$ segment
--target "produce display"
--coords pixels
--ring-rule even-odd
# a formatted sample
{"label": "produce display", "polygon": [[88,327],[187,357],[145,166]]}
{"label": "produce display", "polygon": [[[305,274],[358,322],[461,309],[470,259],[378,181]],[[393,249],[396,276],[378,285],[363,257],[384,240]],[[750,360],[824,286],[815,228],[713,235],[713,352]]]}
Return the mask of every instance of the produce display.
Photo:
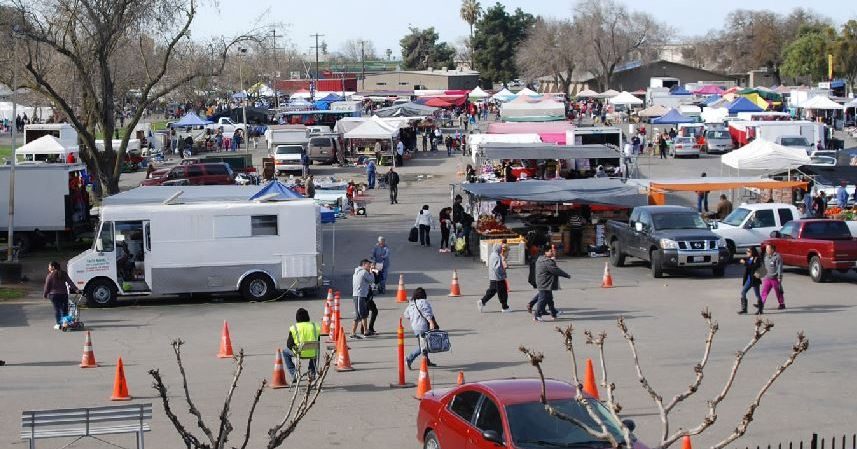
{"label": "produce display", "polygon": [[857,212],[853,209],[848,209],[844,210],[839,207],[829,207],[825,212],[825,217],[830,218],[848,221],[852,221],[857,220]]}
{"label": "produce display", "polygon": [[512,234],[511,230],[501,223],[497,221],[494,217],[484,215],[479,217],[476,227],[477,233],[484,235],[501,235]]}

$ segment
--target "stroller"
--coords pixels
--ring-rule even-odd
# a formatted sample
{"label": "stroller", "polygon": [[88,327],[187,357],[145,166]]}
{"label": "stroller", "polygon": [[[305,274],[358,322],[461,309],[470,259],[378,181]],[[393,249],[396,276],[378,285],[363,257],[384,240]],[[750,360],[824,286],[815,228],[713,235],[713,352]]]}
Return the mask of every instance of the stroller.
{"label": "stroller", "polygon": [[466,240],[464,235],[463,226],[457,222],[454,235],[452,238],[452,247],[454,256],[466,256],[467,252]]}
{"label": "stroller", "polygon": [[60,327],[63,332],[83,330],[84,324],[80,319],[79,305],[82,297],[82,293],[78,293],[73,296],[69,294],[68,314],[62,318]]}

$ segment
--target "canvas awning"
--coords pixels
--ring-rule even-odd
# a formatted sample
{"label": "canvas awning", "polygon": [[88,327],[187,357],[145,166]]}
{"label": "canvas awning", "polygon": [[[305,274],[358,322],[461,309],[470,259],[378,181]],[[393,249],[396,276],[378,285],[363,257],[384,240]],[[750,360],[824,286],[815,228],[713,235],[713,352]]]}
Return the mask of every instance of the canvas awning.
{"label": "canvas awning", "polygon": [[810,163],[810,159],[802,149],[794,149],[761,139],[756,139],[743,147],[721,156],[721,163],[740,170],[765,170],[770,171],[785,170]]}
{"label": "canvas awning", "polygon": [[530,89],[525,87],[525,88],[518,92],[517,93],[516,95],[520,97],[521,96],[531,96],[536,97],[541,96],[540,94]]}
{"label": "canvas awning", "polygon": [[438,108],[411,102],[385,108],[381,108],[374,111],[375,115],[379,117],[428,117],[433,115]]}
{"label": "canvas awning", "polygon": [[744,188],[771,189],[787,189],[800,188],[806,191],[807,183],[802,181],[780,181],[768,178],[754,177],[700,177],[696,178],[673,178],[651,179],[628,179],[627,184],[637,187],[648,192],[650,204],[666,204],[665,192],[687,192],[729,190]]}
{"label": "canvas awning", "polygon": [[508,89],[505,88],[494,94],[491,98],[495,100],[503,101],[507,101],[511,99],[515,98],[515,94],[508,90]]}
{"label": "canvas awning", "polygon": [[724,90],[717,86],[713,85],[705,85],[698,89],[692,92],[697,95],[722,95],[724,92]]}
{"label": "canvas awning", "polygon": [[484,159],[493,160],[527,159],[544,160],[569,159],[616,159],[621,157],[619,152],[609,147],[602,145],[582,145],[572,146],[545,144],[488,143],[482,146],[482,155]]}
{"label": "canvas awning", "polygon": [[660,117],[664,115],[668,112],[667,108],[662,105],[653,105],[638,112],[638,116],[646,118],[651,117]]}
{"label": "canvas awning", "polygon": [[636,186],[628,185],[617,179],[601,178],[591,178],[587,179],[563,180],[533,180],[505,183],[468,183],[462,185],[463,190],[480,199],[492,201],[503,200],[523,201],[559,204],[559,203],[598,204],[621,206],[630,208],[647,204],[647,198]]}
{"label": "canvas awning", "polygon": [[667,124],[690,123],[695,121],[693,119],[684,115],[674,108],[663,115],[652,120],[652,124]]}
{"label": "canvas awning", "polygon": [[578,98],[591,98],[596,97],[600,94],[594,91],[589,89],[585,89],[585,90],[579,92],[576,96]]}
{"label": "canvas awning", "polygon": [[394,138],[398,132],[398,129],[392,126],[382,122],[377,119],[372,120],[368,120],[350,131],[349,131],[342,136],[347,139],[376,139],[389,140]]}
{"label": "canvas awning", "polygon": [[801,107],[805,109],[824,110],[843,110],[844,106],[840,104],[835,102],[828,97],[819,95],[812,98],[803,103]]}
{"label": "canvas awning", "polygon": [[758,106],[748,99],[743,97],[740,97],[726,107],[731,115],[734,115],[740,112],[761,112],[764,110]]}
{"label": "canvas awning", "polygon": [[64,157],[69,153],[77,153],[77,147],[73,148],[67,148],[62,145],[57,138],[51,135],[45,135],[17,148],[15,151],[16,156],[19,156],[27,154],[41,154],[58,155]]}
{"label": "canvas awning", "polygon": [[490,97],[490,94],[489,94],[483,90],[478,86],[476,88],[471,91],[468,95],[469,98],[478,100],[480,99],[484,99]]}
{"label": "canvas awning", "polygon": [[600,98],[611,98],[619,95],[618,91],[611,89],[609,89],[597,95]]}
{"label": "canvas awning", "polygon": [[204,126],[213,122],[207,120],[203,120],[196,114],[192,112],[188,112],[178,121],[171,124],[171,127],[187,127]]}
{"label": "canvas awning", "polygon": [[609,99],[608,102],[612,104],[621,105],[638,105],[643,104],[643,101],[625,90],[618,95]]}

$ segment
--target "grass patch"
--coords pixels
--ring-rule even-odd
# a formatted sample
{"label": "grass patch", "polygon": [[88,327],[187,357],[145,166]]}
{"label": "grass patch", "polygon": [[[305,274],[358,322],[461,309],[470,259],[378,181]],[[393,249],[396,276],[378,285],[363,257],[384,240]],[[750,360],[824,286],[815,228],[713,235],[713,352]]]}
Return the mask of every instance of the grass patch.
{"label": "grass patch", "polygon": [[0,160],[5,159],[11,159],[12,152],[11,145],[0,145]]}
{"label": "grass patch", "polygon": [[0,287],[0,301],[5,300],[11,300],[23,298],[26,296],[26,290],[17,288]]}

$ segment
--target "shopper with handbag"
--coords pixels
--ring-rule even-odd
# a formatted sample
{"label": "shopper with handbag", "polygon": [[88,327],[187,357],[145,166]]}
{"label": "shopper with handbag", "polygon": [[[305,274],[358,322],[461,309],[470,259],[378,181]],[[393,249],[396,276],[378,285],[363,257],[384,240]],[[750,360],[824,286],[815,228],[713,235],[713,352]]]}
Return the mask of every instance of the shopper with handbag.
{"label": "shopper with handbag", "polygon": [[746,259],[741,259],[740,263],[744,265],[744,274],[742,280],[742,287],[740,301],[740,309],[737,314],[747,314],[747,294],[750,289],[753,290],[757,299],[757,304],[761,302],[760,288],[761,280],[765,273],[761,258],[758,251],[754,246],[747,249]]}
{"label": "shopper with handbag", "polygon": [[763,265],[766,273],[762,279],[761,296],[761,300],[756,304],[757,314],[762,314],[766,300],[771,290],[774,290],[779,304],[778,309],[782,310],[786,308],[784,300],[782,285],[783,265],[782,257],[776,250],[775,245],[768,243],[765,249],[766,254]]}
{"label": "shopper with handbag", "polygon": [[431,229],[433,226],[433,220],[429,210],[429,205],[423,205],[415,220],[415,227],[418,227],[420,246],[431,246],[430,233]]}
{"label": "shopper with handbag", "polygon": [[412,370],[412,363],[421,354],[425,357],[429,366],[437,366],[428,359],[428,349],[422,347],[421,339],[428,331],[439,329],[425,291],[421,286],[415,289],[412,297],[409,302],[408,306],[404,311],[403,316],[410,321],[412,329],[417,339],[418,345],[406,358],[408,368]]}

